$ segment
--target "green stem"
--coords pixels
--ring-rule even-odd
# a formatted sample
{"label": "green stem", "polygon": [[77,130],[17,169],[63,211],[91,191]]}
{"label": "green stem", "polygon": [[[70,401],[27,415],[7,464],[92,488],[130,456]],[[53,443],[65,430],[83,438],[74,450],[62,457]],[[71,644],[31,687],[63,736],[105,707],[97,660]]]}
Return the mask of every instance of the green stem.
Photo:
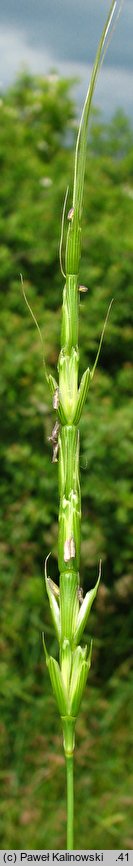
{"label": "green stem", "polygon": [[74,844],[73,835],[73,829],[74,807],[74,800],[73,779],[73,754],[71,755],[66,755],[66,761],[67,783],[67,850],[73,850],[73,842]]}

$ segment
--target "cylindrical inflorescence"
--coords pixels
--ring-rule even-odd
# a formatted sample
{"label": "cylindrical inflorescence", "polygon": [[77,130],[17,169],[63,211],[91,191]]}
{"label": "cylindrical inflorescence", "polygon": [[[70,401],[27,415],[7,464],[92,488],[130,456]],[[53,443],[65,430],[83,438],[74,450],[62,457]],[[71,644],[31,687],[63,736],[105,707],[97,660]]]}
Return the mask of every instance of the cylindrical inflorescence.
{"label": "cylindrical inflorescence", "polygon": [[[81,244],[81,219],[86,155],[88,122],[92,99],[98,72],[104,56],[108,42],[110,27],[117,6],[116,0],[112,0],[111,5],[99,44],[83,109],[76,145],[72,204],[68,214],[69,225],[67,235],[65,262],[66,282],[64,286],[61,335],[61,349],[58,363],[59,385],[52,375],[46,375],[53,396],[53,407],[58,414],[50,439],[53,445],[53,462],[57,462],[57,456],[59,451],[59,495],[60,499],[59,510],[58,557],[60,577],[58,588],[47,574],[47,559],[45,566],[45,577],[51,612],[59,647],[59,662],[49,655],[44,641],[45,656],[57,705],[62,721],[64,749],[67,761],[67,792],[68,824],[67,843],[68,849],[73,847],[73,768],[72,758],[75,741],[75,725],[91,662],[92,640],[88,652],[87,644],[82,648],[79,643],[84,631],[90,611],[98,589],[101,572],[101,561],[99,568],[99,573],[96,585],[83,596],[79,580],[81,505],[79,474],[79,432],[78,427],[87,393],[96,368],[105,328],[104,324],[95,362],[91,371],[89,367],[85,370],[78,389],[78,367],[79,361],[78,338],[79,289],[87,290],[78,286],[78,280]],[[60,253],[61,269],[63,273],[61,255],[65,208],[64,206],[61,234]]]}

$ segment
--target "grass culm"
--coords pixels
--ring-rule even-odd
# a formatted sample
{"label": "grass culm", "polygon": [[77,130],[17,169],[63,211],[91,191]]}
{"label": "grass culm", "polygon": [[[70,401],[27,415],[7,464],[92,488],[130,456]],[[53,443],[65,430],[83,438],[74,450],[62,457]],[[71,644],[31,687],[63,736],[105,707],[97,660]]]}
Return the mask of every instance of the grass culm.
{"label": "grass culm", "polygon": [[43,639],[46,663],[49,671],[53,692],[55,696],[62,724],[64,750],[66,762],[67,792],[67,849],[74,849],[73,822],[74,803],[73,780],[73,758],[75,742],[75,726],[91,662],[92,640],[89,646],[80,644],[90,611],[98,589],[101,570],[100,561],[98,578],[93,589],[89,590],[84,599],[80,582],[80,542],[81,520],[81,501],[79,471],[79,425],[82,412],[93,378],[98,359],[106,323],[111,304],[108,311],[94,365],[92,370],[86,368],[79,385],[78,380],[79,357],[78,338],[78,327],[80,292],[86,292],[86,286],[79,286],[79,268],[81,252],[81,229],[88,123],[93,95],[98,73],[101,67],[109,41],[121,8],[122,2],[113,1],[100,40],[84,105],[78,132],[75,155],[73,191],[67,215],[67,234],[64,269],[62,265],[62,244],[65,224],[68,195],[65,196],[62,221],[60,249],[61,270],[65,278],[63,297],[61,334],[61,347],[58,362],[58,376],[57,380],[48,373],[45,366],[46,379],[51,392],[54,418],[53,430],[50,438],[53,446],[53,462],[58,462],[59,498],[58,549],[59,587],[55,585],[48,573],[49,569],[49,556],[45,564],[45,580],[51,613],[59,648],[59,661],[48,654],[44,634]]}

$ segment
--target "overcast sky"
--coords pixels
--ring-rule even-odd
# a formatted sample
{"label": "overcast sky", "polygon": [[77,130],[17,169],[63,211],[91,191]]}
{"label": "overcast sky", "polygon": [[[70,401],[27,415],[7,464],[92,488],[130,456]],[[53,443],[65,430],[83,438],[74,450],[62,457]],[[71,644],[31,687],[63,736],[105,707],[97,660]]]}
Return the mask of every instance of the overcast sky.
{"label": "overcast sky", "polygon": [[[109,0],[1,0],[0,5],[0,84],[1,90],[10,85],[22,68],[26,68],[35,73],[47,74],[54,68],[59,73],[68,77],[75,76],[80,77],[81,83],[76,92],[77,101],[84,97],[101,30],[110,6]],[[101,108],[106,118],[118,108],[122,107],[133,123],[133,0],[124,0],[121,14],[111,41],[97,85],[94,103]]]}

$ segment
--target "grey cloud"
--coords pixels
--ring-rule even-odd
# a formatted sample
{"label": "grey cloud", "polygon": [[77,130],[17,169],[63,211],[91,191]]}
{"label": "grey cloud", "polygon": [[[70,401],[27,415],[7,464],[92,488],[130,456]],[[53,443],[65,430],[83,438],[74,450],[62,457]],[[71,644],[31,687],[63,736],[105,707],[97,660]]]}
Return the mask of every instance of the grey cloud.
{"label": "grey cloud", "polygon": [[[0,46],[1,68],[0,72],[3,88],[10,84],[20,70],[25,65],[31,72],[47,74],[53,66],[61,75],[81,77],[81,84],[75,92],[78,103],[84,98],[97,44],[109,5],[109,0],[91,0],[18,0],[1,0],[0,15]],[[121,105],[126,112],[133,116],[133,53],[132,49],[133,37],[133,0],[125,0],[119,21],[105,60],[103,69],[100,75],[96,91],[95,101],[108,116]]]}
{"label": "grey cloud", "polygon": [[[45,46],[49,50],[53,57],[53,62],[66,60],[82,62],[92,62],[94,58],[96,48],[101,31],[110,3],[106,0],[101,0],[100,5],[98,0],[62,0],[27,0],[5,0],[1,0],[0,20],[2,24],[9,27],[15,25],[19,30],[23,29],[30,45],[38,47],[45,51]],[[119,67],[123,66],[129,69],[133,69],[133,52],[132,48],[133,40],[133,5],[131,0],[125,0],[122,11],[106,60],[106,65]]]}

